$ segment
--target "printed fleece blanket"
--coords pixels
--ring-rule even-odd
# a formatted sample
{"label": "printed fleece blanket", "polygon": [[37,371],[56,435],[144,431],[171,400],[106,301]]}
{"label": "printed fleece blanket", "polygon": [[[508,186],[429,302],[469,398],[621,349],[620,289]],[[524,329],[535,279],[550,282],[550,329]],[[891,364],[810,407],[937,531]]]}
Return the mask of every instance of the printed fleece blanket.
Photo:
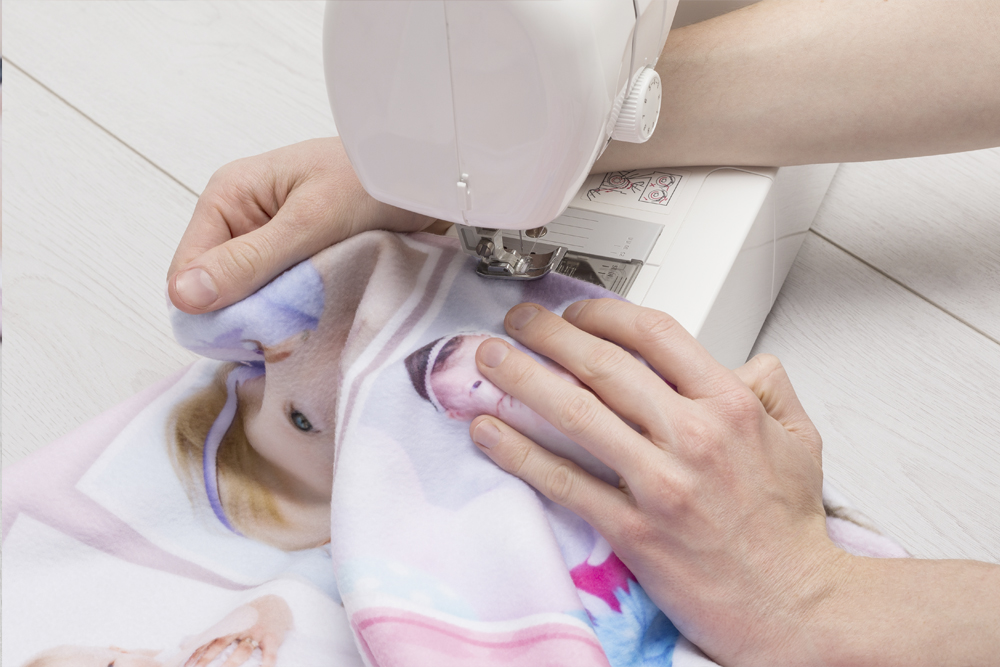
{"label": "printed fleece blanket", "polygon": [[[481,280],[451,238],[372,232],[350,239],[296,266],[243,302],[201,317],[171,312],[178,342],[208,358],[166,379],[3,473],[3,665],[273,665],[468,666],[713,665],[652,603],[627,569],[592,527],[493,465],[468,439],[468,421],[489,411],[611,482],[615,475],[524,407],[478,376],[471,355],[485,335],[503,335],[502,320],[509,307],[528,299],[558,312],[574,300],[609,295],[600,288],[558,275],[526,283]],[[835,541],[852,552],[878,556],[906,556],[900,546],[850,520],[841,498],[832,497],[828,527]]]}

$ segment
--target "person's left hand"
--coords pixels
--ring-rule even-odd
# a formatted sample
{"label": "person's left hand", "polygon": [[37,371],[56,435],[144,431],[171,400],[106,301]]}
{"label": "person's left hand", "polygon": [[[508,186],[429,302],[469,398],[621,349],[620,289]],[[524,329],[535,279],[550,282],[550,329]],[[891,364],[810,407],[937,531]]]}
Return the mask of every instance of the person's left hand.
{"label": "person's left hand", "polygon": [[233,615],[237,615],[244,609],[255,614],[256,620],[251,626],[243,630],[227,633],[209,640],[195,650],[185,663],[185,667],[206,667],[232,644],[236,642],[237,646],[221,667],[238,667],[246,662],[258,647],[262,654],[261,667],[273,667],[276,662],[278,650],[284,641],[285,636],[292,624],[291,613],[286,602],[276,595],[266,595],[251,602],[242,608],[233,611]]}
{"label": "person's left hand", "polygon": [[[501,339],[486,340],[476,352],[480,372],[495,385],[526,404],[620,475],[621,483],[616,489],[547,451],[494,417],[480,415],[469,426],[474,441],[494,462],[585,519],[606,538],[649,595],[686,636],[721,663],[796,664],[815,650],[812,624],[819,608],[848,570],[851,556],[835,547],[827,535],[822,497],[821,441],[776,358],[762,354],[734,373],[720,364],[674,320],[661,312],[606,298],[574,303],[559,317],[532,303],[515,306],[505,318],[506,331],[522,344],[562,365],[593,391],[568,383]],[[652,367],[644,365],[626,350],[636,350]],[[622,419],[638,425],[638,433]]]}

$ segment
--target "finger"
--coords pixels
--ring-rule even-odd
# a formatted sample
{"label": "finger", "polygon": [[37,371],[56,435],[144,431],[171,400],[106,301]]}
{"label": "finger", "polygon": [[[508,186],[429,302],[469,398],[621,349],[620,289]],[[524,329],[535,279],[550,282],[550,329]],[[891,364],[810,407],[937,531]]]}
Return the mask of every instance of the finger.
{"label": "finger", "polygon": [[213,661],[217,655],[223,651],[232,641],[233,637],[220,637],[202,646],[192,657],[188,662],[194,665],[194,667],[204,667]]}
{"label": "finger", "polygon": [[266,192],[266,184],[255,177],[248,177],[238,161],[219,170],[212,178],[197,202],[193,214],[173,256],[168,272],[168,278],[206,251],[242,234],[248,233],[266,224],[280,208],[276,202],[266,202],[262,205],[258,198],[258,192]]}
{"label": "finger", "polygon": [[261,642],[260,647],[262,654],[261,667],[274,667],[276,663],[277,653],[271,646],[269,642]]}
{"label": "finger", "polygon": [[187,660],[184,664],[184,667],[195,667],[198,659],[203,652],[205,647],[203,646],[195,650]]}
{"label": "finger", "polygon": [[[243,228],[253,226],[243,218],[237,223],[221,222],[210,218],[203,220],[192,219],[191,225],[196,229],[190,236],[186,234],[178,251],[177,265],[168,282],[169,295],[174,304],[183,311],[191,313],[207,312],[232,304],[254,292],[285,270],[352,233],[350,225],[328,224],[311,201],[309,187],[293,192],[269,222],[240,235],[224,232],[235,226]],[[218,217],[224,214],[217,211],[211,214]],[[193,260],[180,263],[193,254]]]}
{"label": "finger", "polygon": [[598,299],[578,302],[568,307],[562,315],[569,323],[599,338],[603,338],[638,352],[662,377],[675,386],[681,395],[693,399],[713,397],[737,384],[732,372],[714,359],[702,345],[673,318],[660,311],[613,299]]}
{"label": "finger", "polygon": [[761,354],[754,357],[743,366],[734,371],[736,375],[758,398],[769,415],[788,430],[803,436],[815,455],[821,458],[821,439],[818,432],[802,405],[783,366],[777,357],[769,354]]}
{"label": "finger", "polygon": [[657,375],[620,346],[598,338],[575,327],[562,318],[535,304],[526,303],[511,308],[505,319],[505,326],[509,334],[526,346],[558,363],[597,393],[612,410],[634,423],[651,430],[662,421],[665,413],[674,413],[681,409],[685,399],[679,396]]}
{"label": "finger", "polygon": [[470,426],[470,433],[474,441],[485,454],[501,468],[523,480],[554,502],[576,513],[602,533],[625,512],[634,510],[629,498],[620,490],[609,485],[586,472],[574,463],[553,454],[499,420],[491,417],[483,416],[474,420]]}
{"label": "finger", "polygon": [[542,366],[528,355],[514,348],[505,341],[493,338],[483,342],[477,350],[476,359],[480,372],[497,387],[525,405],[627,480],[650,464],[651,451],[660,451],[620,419],[592,393],[557,376]]}
{"label": "finger", "polygon": [[244,638],[239,641],[236,649],[223,664],[222,667],[237,667],[243,664],[248,660],[255,649],[256,648],[250,638]]}
{"label": "finger", "polygon": [[200,664],[199,661],[204,654],[208,646],[209,645],[203,645],[197,649],[192,654],[185,663],[185,667],[196,667]]}

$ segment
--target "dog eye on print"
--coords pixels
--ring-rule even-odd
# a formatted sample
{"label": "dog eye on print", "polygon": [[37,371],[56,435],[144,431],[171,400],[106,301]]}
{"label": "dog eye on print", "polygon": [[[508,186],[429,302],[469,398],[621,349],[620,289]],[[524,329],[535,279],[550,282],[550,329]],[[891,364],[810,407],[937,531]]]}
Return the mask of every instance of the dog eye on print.
{"label": "dog eye on print", "polygon": [[[193,502],[204,502],[206,494],[218,519],[231,531],[287,551],[317,547],[329,543],[330,492],[333,474],[335,399],[326,392],[315,392],[315,376],[329,377],[339,370],[339,354],[333,354],[321,323],[317,330],[305,330],[263,350],[270,361],[266,384],[263,370],[232,363],[222,367],[211,384],[177,406],[172,423],[171,456]],[[415,393],[443,417],[465,423],[484,413],[498,418],[557,455],[572,460],[594,476],[617,486],[617,474],[517,399],[501,391],[478,372],[474,356],[479,345],[493,334],[461,332],[434,340],[408,355],[404,362]],[[310,502],[291,502],[276,491],[275,480],[298,479],[297,487],[315,492]],[[212,427],[221,421],[229,425],[219,442],[216,456],[204,456]],[[542,357],[543,366],[568,382],[582,386],[574,376]],[[229,401],[235,402],[229,420],[222,416]],[[218,489],[210,490],[206,479],[217,479]],[[245,374],[234,383],[233,376]]]}
{"label": "dog eye on print", "polygon": [[[262,369],[234,364],[222,365],[210,384],[175,407],[170,432],[170,452],[174,466],[193,503],[206,501],[221,524],[234,533],[289,551],[319,547],[329,543],[330,497],[333,475],[334,429],[334,400],[323,401],[320,392],[314,392],[304,362],[312,360],[314,367],[334,371],[330,364],[305,353],[270,364],[266,379]],[[213,430],[222,431],[213,438]]]}

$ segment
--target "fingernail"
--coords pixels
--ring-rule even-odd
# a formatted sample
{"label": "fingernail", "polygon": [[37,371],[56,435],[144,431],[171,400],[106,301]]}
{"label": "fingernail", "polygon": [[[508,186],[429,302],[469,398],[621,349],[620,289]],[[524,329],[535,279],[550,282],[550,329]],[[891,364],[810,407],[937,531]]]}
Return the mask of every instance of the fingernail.
{"label": "fingernail", "polygon": [[491,339],[484,342],[480,345],[480,360],[488,367],[493,368],[499,365],[504,360],[508,353],[507,345],[503,341],[496,339]]}
{"label": "fingernail", "polygon": [[182,271],[176,278],[175,287],[178,298],[187,305],[196,308],[204,308],[209,306],[217,300],[219,295],[213,279],[205,270],[198,268]]}
{"label": "fingernail", "polygon": [[563,313],[563,318],[567,320],[571,320],[575,318],[584,306],[586,302],[584,301],[579,301],[572,304],[565,309]]}
{"label": "fingernail", "polygon": [[488,421],[485,420],[477,425],[473,433],[473,439],[475,443],[487,449],[492,449],[500,440],[501,434],[498,428]]}
{"label": "fingernail", "polygon": [[522,305],[514,308],[510,313],[508,317],[508,321],[511,327],[516,330],[520,330],[537,315],[538,310],[535,306],[529,305]]}

